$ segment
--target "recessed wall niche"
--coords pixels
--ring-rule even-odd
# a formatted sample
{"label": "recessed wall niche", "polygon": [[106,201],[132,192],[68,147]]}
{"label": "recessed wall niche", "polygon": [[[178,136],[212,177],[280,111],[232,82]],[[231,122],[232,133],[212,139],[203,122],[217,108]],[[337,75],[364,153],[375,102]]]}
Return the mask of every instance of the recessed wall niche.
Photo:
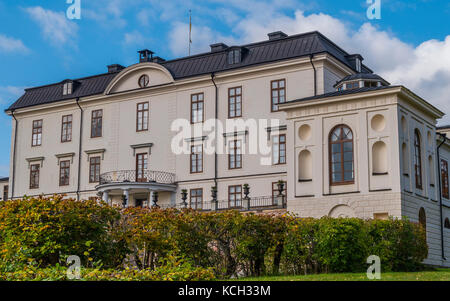
{"label": "recessed wall niche", "polygon": [[384,130],[386,125],[386,121],[384,116],[380,114],[376,114],[376,115],[372,117],[371,122],[371,126],[374,131],[380,132]]}
{"label": "recessed wall niche", "polygon": [[299,137],[302,141],[306,141],[310,139],[312,132],[311,128],[308,124],[304,124],[302,125],[301,125],[298,131],[298,135]]}

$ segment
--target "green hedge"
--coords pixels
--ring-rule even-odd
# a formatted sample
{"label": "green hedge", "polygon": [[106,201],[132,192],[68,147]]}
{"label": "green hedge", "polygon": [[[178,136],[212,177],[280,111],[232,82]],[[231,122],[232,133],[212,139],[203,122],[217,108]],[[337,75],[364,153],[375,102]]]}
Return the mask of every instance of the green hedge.
{"label": "green hedge", "polygon": [[201,272],[213,270],[215,277],[252,276],[282,273],[289,274],[328,272],[358,272],[367,269],[366,258],[370,255],[381,256],[382,271],[414,270],[421,267],[421,263],[427,256],[427,248],[424,230],[418,225],[405,220],[364,220],[353,218],[339,218],[303,219],[288,215],[281,216],[244,214],[235,211],[202,213],[194,210],[153,210],[138,208],[122,209],[93,201],[64,200],[58,196],[47,198],[28,198],[0,203],[0,272],[7,273],[33,268],[40,270],[64,265],[68,255],[80,255],[84,267],[97,270],[96,275],[109,275],[116,272],[120,274],[119,279],[127,279],[129,273],[138,273],[133,277],[144,279],[140,272],[150,274],[174,265],[175,258],[182,258],[185,264]]}

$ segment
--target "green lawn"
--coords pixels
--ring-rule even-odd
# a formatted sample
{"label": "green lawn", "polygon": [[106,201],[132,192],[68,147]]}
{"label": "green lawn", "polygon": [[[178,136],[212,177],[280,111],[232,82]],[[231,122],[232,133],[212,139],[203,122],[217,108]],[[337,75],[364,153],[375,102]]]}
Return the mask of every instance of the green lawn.
{"label": "green lawn", "polygon": [[[237,280],[244,281],[369,281],[365,273],[343,273],[341,274],[323,274],[307,275],[285,276],[278,276],[256,277],[242,278]],[[381,273],[381,281],[450,281],[450,269],[437,269],[432,271],[410,272],[395,272]]]}

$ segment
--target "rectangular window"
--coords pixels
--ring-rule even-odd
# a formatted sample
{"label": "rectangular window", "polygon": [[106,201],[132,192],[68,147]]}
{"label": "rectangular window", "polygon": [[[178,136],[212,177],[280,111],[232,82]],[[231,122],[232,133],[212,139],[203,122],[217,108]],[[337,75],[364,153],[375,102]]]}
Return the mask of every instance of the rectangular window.
{"label": "rectangular window", "polygon": [[4,188],[3,195],[3,199],[4,201],[8,200],[9,189],[9,185],[5,185]]}
{"label": "rectangular window", "polygon": [[445,160],[441,160],[441,172],[442,190],[442,196],[447,199],[449,199],[449,189],[448,170],[448,162]]}
{"label": "rectangular window", "polygon": [[190,192],[190,207],[194,209],[202,209],[203,195],[203,189],[199,188],[201,189],[191,189]]}
{"label": "rectangular window", "polygon": [[32,124],[33,128],[32,129],[32,146],[40,146],[42,142],[42,127],[43,121],[41,120],[34,120]]}
{"label": "rectangular window", "polygon": [[39,188],[39,182],[40,168],[40,164],[32,164],[30,167],[30,186],[29,184],[30,189],[35,189]]}
{"label": "rectangular window", "polygon": [[277,136],[273,136],[272,154],[273,156],[273,164],[285,164],[286,162],[286,134],[282,134]]}
{"label": "rectangular window", "polygon": [[136,181],[139,182],[145,182],[147,181],[146,177],[146,173],[148,161],[148,154],[146,153],[139,153],[141,154],[136,154]]}
{"label": "rectangular window", "polygon": [[199,173],[203,171],[203,146],[201,145],[194,145],[192,146],[191,147],[191,156],[190,172],[193,173]]}
{"label": "rectangular window", "polygon": [[349,90],[355,89],[359,88],[359,82],[351,82],[346,84],[346,89]]}
{"label": "rectangular window", "polygon": [[228,56],[228,64],[236,64],[241,62],[241,51],[240,49],[237,49],[229,51]]}
{"label": "rectangular window", "polygon": [[61,186],[65,186],[69,185],[70,173],[70,160],[65,160],[67,161],[62,161],[59,163],[60,167],[60,171],[59,184]]}
{"label": "rectangular window", "polygon": [[242,205],[242,186],[240,185],[235,185],[231,186],[228,186],[228,192],[229,208],[241,207]]}
{"label": "rectangular window", "polygon": [[72,115],[66,115],[62,117],[61,139],[61,142],[70,142],[72,139]]}
{"label": "rectangular window", "polygon": [[279,80],[275,80],[271,82],[271,111],[273,112],[278,111],[278,104],[283,103],[286,101],[285,95],[286,89],[285,85],[285,81],[286,80],[283,79]]}
{"label": "rectangular window", "polygon": [[237,169],[242,167],[242,161],[241,140],[231,140],[233,141],[229,141],[229,156],[228,154],[229,162],[229,169]]}
{"label": "rectangular window", "polygon": [[228,104],[229,118],[241,117],[242,115],[242,87],[236,87],[234,88],[230,88],[229,91],[228,100]]}
{"label": "rectangular window", "polygon": [[136,131],[147,131],[148,129],[149,109],[149,105],[148,101],[143,103],[138,103],[137,106],[137,116],[136,127]]}
{"label": "rectangular window", "polygon": [[100,137],[102,136],[102,118],[103,116],[101,108],[100,110],[96,110],[92,111],[91,126],[91,138]]}
{"label": "rectangular window", "polygon": [[92,183],[96,183],[100,181],[100,163],[101,157],[97,156],[98,157],[92,157],[90,158],[89,177],[89,182]]}
{"label": "rectangular window", "polygon": [[63,85],[63,95],[68,95],[72,94],[73,87],[73,83],[69,82]]}
{"label": "rectangular window", "polygon": [[204,121],[204,96],[203,92],[198,94],[192,94],[191,97],[191,123],[200,123]]}
{"label": "rectangular window", "polygon": [[[272,182],[272,197],[274,198],[278,196],[279,195],[278,186],[278,182]],[[285,196],[287,195],[287,183],[285,180],[284,183],[282,194]]]}

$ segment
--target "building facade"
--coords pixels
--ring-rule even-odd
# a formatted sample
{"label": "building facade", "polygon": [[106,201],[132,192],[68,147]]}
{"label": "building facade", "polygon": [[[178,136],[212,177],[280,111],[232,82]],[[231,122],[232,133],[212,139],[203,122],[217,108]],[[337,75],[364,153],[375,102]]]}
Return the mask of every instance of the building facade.
{"label": "building facade", "polygon": [[[147,50],[139,51],[139,63],[128,67],[109,65],[107,73],[79,79],[67,79],[59,83],[28,89],[6,112],[12,116],[13,128],[9,185],[9,198],[59,193],[78,199],[100,197],[113,204],[131,206],[148,206],[156,201],[160,206],[177,206],[184,202],[183,193],[190,207],[206,210],[226,208],[274,208],[278,205],[301,216],[352,216],[364,218],[380,218],[408,216],[412,221],[420,221],[426,226],[430,248],[427,264],[448,265],[444,257],[444,246],[449,246],[450,236],[444,220],[450,216],[448,193],[448,172],[445,164],[450,158],[450,144],[436,130],[436,120],[445,115],[403,86],[392,86],[362,63],[363,57],[357,54],[349,54],[318,32],[288,36],[280,31],[268,34],[268,40],[252,44],[230,47],[221,43],[212,45],[209,53],[166,61]],[[284,196],[279,204],[279,189]],[[246,195],[250,196],[250,203],[245,203]]]}

